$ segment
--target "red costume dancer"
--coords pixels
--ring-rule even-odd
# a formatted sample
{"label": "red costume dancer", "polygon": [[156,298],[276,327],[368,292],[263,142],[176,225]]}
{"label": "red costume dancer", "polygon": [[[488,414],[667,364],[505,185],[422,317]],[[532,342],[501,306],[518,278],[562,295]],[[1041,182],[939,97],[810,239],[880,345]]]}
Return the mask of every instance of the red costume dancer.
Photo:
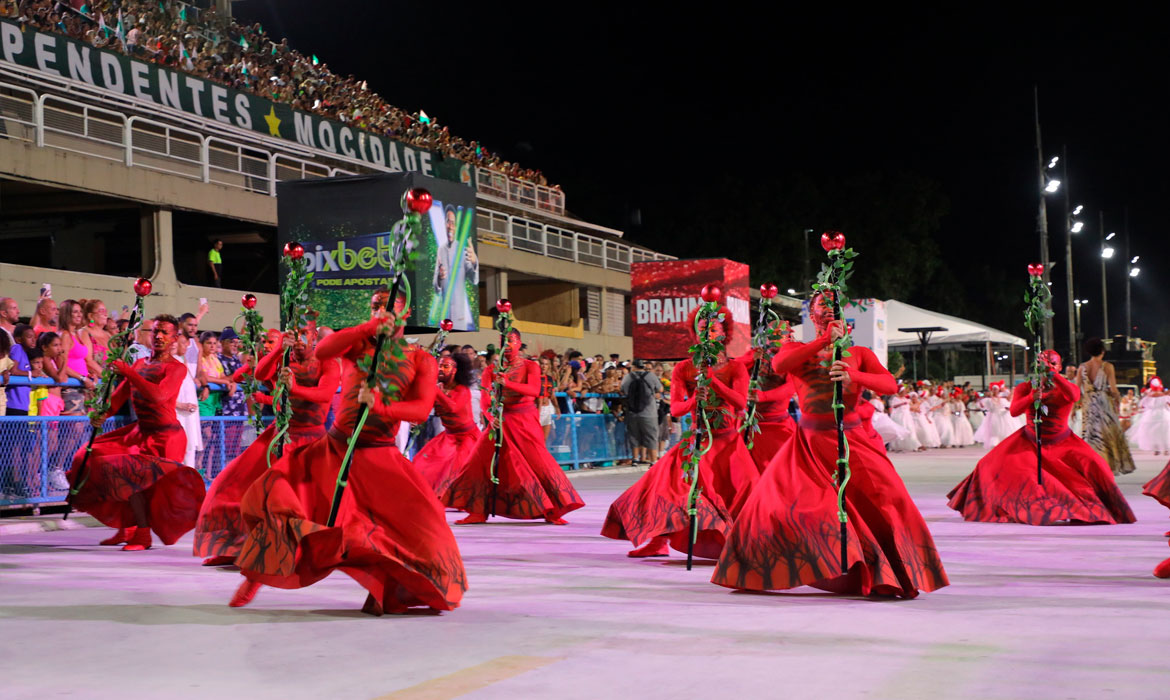
{"label": "red costume dancer", "polygon": [[[432,490],[397,449],[394,442],[400,421],[418,422],[426,418],[433,403],[437,370],[433,357],[416,346],[405,347],[405,358],[393,366],[379,365],[378,374],[399,388],[398,400],[384,405],[377,389],[367,388],[367,374],[356,363],[371,359],[377,333],[382,330],[400,338],[404,329],[383,311],[389,294],[383,289],[373,294],[371,321],[330,335],[317,346],[317,359],[323,363],[343,359],[341,410],[325,437],[288,452],[245,493],[240,506],[248,532],[237,563],[246,579],[229,603],[235,608],[250,603],[261,584],[291,589],[309,586],[340,569],[370,592],[362,612],[378,615],[420,605],[445,611],[457,607],[466,588],[466,576],[457,544]],[[362,403],[371,407],[352,455],[352,465],[334,528],[326,526],[337,479],[350,438],[356,426]],[[402,296],[395,311],[401,313]]]}
{"label": "red costume dancer", "polygon": [[[541,376],[539,364],[520,355],[521,335],[513,329],[503,351],[506,364],[503,397],[503,435],[496,469],[499,482],[495,487],[494,514],[511,519],[543,519],[552,524],[567,525],[562,516],[583,506],[584,502],[547,449],[545,437],[539,423],[535,399],[540,394]],[[470,513],[457,524],[485,523],[493,487],[489,474],[496,445],[489,430],[482,433],[468,461],[438,497],[446,506]],[[481,404],[484,416],[488,416],[495,370],[491,364],[481,376]]]}
{"label": "red costume dancer", "polygon": [[[79,489],[71,504],[75,509],[89,513],[104,524],[119,529],[115,535],[101,542],[104,546],[126,543],[123,550],[138,551],[151,548],[151,529],[166,544],[172,544],[193,527],[205,493],[204,481],[196,470],[182,464],[186,446],[186,436],[176,418],[175,407],[180,387],[186,375],[185,366],[170,354],[178,335],[178,321],[170,315],[155,316],[152,337],[153,355],[149,360],[141,359],[131,366],[121,361],[115,361],[114,369],[125,378],[114,390],[107,415],[116,414],[128,397],[132,402],[138,421],[95,438],[82,484],[77,485],[86,450],[84,446],[75,456],[68,477],[70,485]],[[92,421],[99,427],[106,415]]]}
{"label": "red costume dancer", "polygon": [[[771,348],[767,356],[763,359],[758,379],[760,388],[757,393],[756,404],[759,431],[750,437],[752,446],[749,452],[761,475],[772,458],[793,435],[795,431],[795,423],[788,411],[790,401],[795,392],[795,386],[782,375],[776,375],[771,368],[771,360],[775,353]],[[750,371],[756,359],[758,350],[753,350],[737,359]]]}
{"label": "red costume dancer", "polygon": [[[697,501],[697,537],[693,551],[695,557],[718,558],[730,527],[737,503],[746,497],[759,478],[759,471],[738,430],[738,419],[746,407],[749,373],[740,361],[722,359],[708,371],[714,398],[706,398],[711,409],[712,446],[701,458],[698,471],[701,494]],[[673,447],[611,505],[601,533],[605,537],[628,540],[638,548],[627,553],[631,557],[668,556],[668,546],[685,553],[688,543],[688,501],[690,486],[683,479],[684,444],[680,442]],[[689,358],[675,365],[671,381],[671,414],[679,419],[693,412],[697,403],[696,369]],[[730,311],[725,307],[720,309],[724,322],[712,321],[708,332],[711,338],[725,335],[729,343],[735,328]],[[698,306],[687,319],[693,342],[695,318],[698,311]]]}
{"label": "red costume dancer", "polygon": [[[744,505],[734,525],[712,579],[713,583],[736,589],[776,590],[808,585],[838,593],[896,595],[908,598],[946,586],[948,581],[926,525],[889,460],[863,432],[854,408],[864,387],[882,395],[897,391],[896,382],[869,348],[851,347],[850,354],[828,369],[821,364],[832,355],[831,341],[846,334],[843,321],[835,321],[831,302],[819,294],[813,297],[809,312],[820,336],[811,343],[787,343],[773,360],[773,371],[786,374],[795,385],[802,413],[797,433],[778,453]],[[833,382],[841,381],[852,476],[845,494],[844,506],[848,516],[848,572],[842,576],[840,530],[836,486],[837,432],[832,406]]]}
{"label": "red costume dancer", "polygon": [[1164,469],[1156,476],[1144,485],[1142,493],[1153,498],[1166,507],[1170,509],[1170,463],[1168,463]]}
{"label": "red costume dancer", "polygon": [[970,521],[1020,523],[1034,525],[1048,525],[1063,521],[1104,524],[1131,523],[1136,519],[1117,485],[1109,465],[1083,440],[1069,430],[1068,415],[1080,396],[1080,390],[1060,374],[1061,358],[1054,350],[1046,350],[1041,355],[1051,371],[1042,391],[1042,415],[1041,432],[1043,477],[1038,484],[1036,444],[1034,428],[1034,398],[1031,381],[1016,385],[1009,410],[1012,418],[1027,413],[1026,425],[1007,437],[979,461],[974,471],[948,494],[948,505]]}
{"label": "red costume dancer", "polygon": [[[193,555],[205,557],[204,566],[215,566],[233,563],[241,548],[247,531],[240,513],[240,501],[247,489],[269,469],[268,451],[275,434],[276,427],[274,422],[268,426],[246,450],[229,463],[214,480],[201,509],[195,531]],[[289,422],[285,452],[325,436],[324,424],[331,400],[336,393],[340,380],[340,367],[338,359],[321,363],[313,354],[316,337],[315,328],[309,327],[305,336],[294,341],[291,335],[285,333],[284,346],[292,349],[290,365],[286,368],[292,413]],[[264,356],[256,368],[257,381],[273,382],[282,353],[279,349]],[[253,398],[259,403],[271,403],[271,397],[258,393]],[[243,367],[232,378],[239,382],[250,368]]]}
{"label": "red costume dancer", "polygon": [[435,395],[434,411],[444,425],[444,431],[430,440],[414,457],[413,464],[425,480],[429,482],[437,495],[442,494],[459,470],[469,461],[481,434],[473,419],[470,386],[473,381],[471,360],[462,353],[440,358],[438,365],[439,388]]}

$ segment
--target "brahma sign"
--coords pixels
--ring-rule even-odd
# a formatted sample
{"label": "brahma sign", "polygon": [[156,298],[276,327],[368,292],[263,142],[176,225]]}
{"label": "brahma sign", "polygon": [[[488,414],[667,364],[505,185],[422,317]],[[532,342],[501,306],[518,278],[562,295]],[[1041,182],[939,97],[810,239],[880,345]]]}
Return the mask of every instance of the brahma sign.
{"label": "brahma sign", "polygon": [[686,358],[691,342],[686,323],[690,311],[701,303],[699,292],[704,285],[712,283],[719,285],[724,292],[724,303],[728,306],[737,325],[733,340],[728,347],[728,354],[734,358],[749,349],[750,333],[749,265],[723,259],[700,259],[632,263],[631,269],[633,338],[634,356],[641,359],[670,360]]}

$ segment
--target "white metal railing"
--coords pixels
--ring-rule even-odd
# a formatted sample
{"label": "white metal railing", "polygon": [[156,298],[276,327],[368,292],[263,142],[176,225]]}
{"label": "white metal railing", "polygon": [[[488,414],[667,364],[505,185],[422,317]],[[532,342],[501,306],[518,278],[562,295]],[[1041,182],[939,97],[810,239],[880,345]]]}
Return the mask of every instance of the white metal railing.
{"label": "white metal railing", "polygon": [[583,233],[561,228],[481,207],[476,208],[478,241],[482,244],[491,245],[529,252],[567,261],[626,272],[632,262],[677,259],[673,256],[634,247],[619,241],[609,240]]}
{"label": "white metal railing", "polygon": [[477,192],[540,210],[547,211],[563,215],[565,211],[565,194],[558,189],[511,177],[501,172],[477,166],[476,173]]}
{"label": "white metal railing", "polygon": [[[358,173],[183,128],[140,116],[130,116],[74,100],[0,82],[0,138],[33,142],[40,146],[76,152],[191,179],[275,197],[278,181],[351,175]],[[629,271],[631,262],[646,260],[671,260],[675,257],[480,207],[477,211],[477,229],[480,242],[602,268]],[[487,176],[477,181],[479,192],[551,212],[551,206],[536,206],[545,194],[556,194],[563,209],[563,192],[511,179],[496,171],[476,169]]]}

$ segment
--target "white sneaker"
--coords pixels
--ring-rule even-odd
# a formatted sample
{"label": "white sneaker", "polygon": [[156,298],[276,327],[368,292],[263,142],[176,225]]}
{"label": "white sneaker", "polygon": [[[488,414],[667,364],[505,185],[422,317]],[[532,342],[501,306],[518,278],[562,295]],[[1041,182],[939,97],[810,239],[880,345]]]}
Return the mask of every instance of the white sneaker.
{"label": "white sneaker", "polygon": [[49,486],[51,490],[68,490],[70,487],[65,474],[63,470],[59,469],[54,469],[49,472]]}

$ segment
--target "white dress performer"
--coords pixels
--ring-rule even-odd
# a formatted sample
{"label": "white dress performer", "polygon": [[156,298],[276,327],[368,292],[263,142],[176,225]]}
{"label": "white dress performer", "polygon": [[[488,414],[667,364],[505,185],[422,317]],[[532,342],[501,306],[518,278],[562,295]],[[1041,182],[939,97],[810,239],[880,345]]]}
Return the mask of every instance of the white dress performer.
{"label": "white dress performer", "polygon": [[935,395],[929,397],[927,401],[930,407],[929,416],[939,435],[940,447],[946,448],[954,445],[952,424],[950,418],[950,411],[947,398],[944,393],[944,389],[940,386],[936,391]]}
{"label": "white dress performer", "polygon": [[926,448],[938,448],[942,444],[937,430],[930,418],[930,405],[928,399],[928,394],[925,390],[919,393],[911,392],[911,409],[917,440]]}
{"label": "white dress performer", "polygon": [[959,447],[972,446],[974,442],[973,429],[966,415],[966,410],[961,391],[957,391],[948,401],[949,409],[948,415],[952,428],[952,446]]}
{"label": "white dress performer", "polygon": [[985,450],[990,450],[1021,427],[1010,415],[1009,410],[1010,401],[1004,394],[1005,381],[992,382],[987,396],[981,400],[982,407],[987,412],[985,418],[974,436],[976,441],[982,443]]}
{"label": "white dress performer", "polygon": [[981,405],[981,399],[975,398],[966,403],[967,417],[968,421],[973,432],[978,431],[984,419],[984,410]]}
{"label": "white dress performer", "polygon": [[203,450],[202,434],[198,406],[198,393],[194,379],[197,371],[198,353],[193,354],[180,347],[186,343],[188,347],[196,346],[194,342],[185,338],[180,338],[176,344],[174,354],[186,367],[186,374],[178,394],[177,405],[188,404],[197,408],[193,411],[185,411],[176,407],[176,416],[187,437],[184,465],[197,468],[196,452]]}
{"label": "white dress performer", "polygon": [[1138,411],[1130,428],[1126,433],[1130,446],[1143,451],[1153,451],[1155,455],[1170,452],[1170,397],[1164,390],[1160,381],[1156,376],[1150,380],[1150,387],[1139,403]]}
{"label": "white dress performer", "polygon": [[892,445],[910,435],[909,431],[894,421],[886,413],[885,404],[880,398],[874,397],[868,401],[875,409],[871,422],[874,429],[880,436],[885,444]]}
{"label": "white dress performer", "polygon": [[904,431],[904,437],[897,438],[890,445],[891,451],[917,451],[923,447],[915,435],[913,418],[910,411],[910,401],[907,394],[907,389],[904,384],[900,389],[898,394],[890,397],[890,418]]}

